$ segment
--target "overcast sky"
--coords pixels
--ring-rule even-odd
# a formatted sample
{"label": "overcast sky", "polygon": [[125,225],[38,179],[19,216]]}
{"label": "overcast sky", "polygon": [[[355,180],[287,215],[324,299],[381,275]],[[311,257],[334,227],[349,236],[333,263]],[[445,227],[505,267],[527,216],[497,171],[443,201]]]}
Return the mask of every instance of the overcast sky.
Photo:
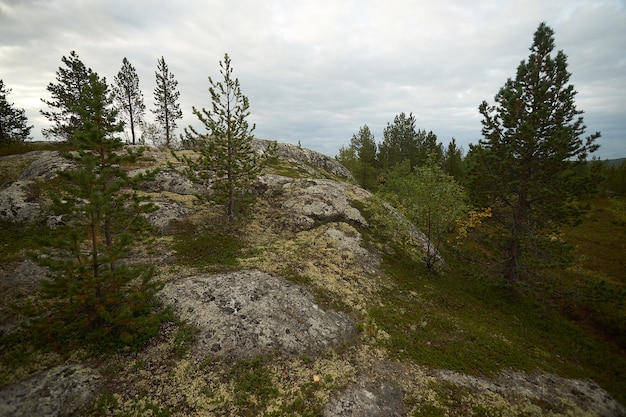
{"label": "overcast sky", "polygon": [[126,56],[138,73],[147,108],[154,108],[155,69],[161,55],[179,83],[182,116],[177,133],[190,124],[199,125],[191,106],[210,108],[208,75],[219,80],[219,62],[227,51],[244,94],[250,99],[250,122],[256,123],[255,137],[298,143],[332,156],[366,123],[380,143],[384,127],[400,112],[415,114],[418,129],[432,130],[445,145],[453,136],[464,149],[481,138],[481,119],[477,108],[484,99],[491,103],[495,94],[528,55],[535,30],[543,20],[555,30],[556,48],[567,54],[571,81],[578,92],[576,106],[583,111],[588,134],[601,130],[599,158],[626,157],[626,6],[624,0],[459,0],[447,1],[397,0],[190,0],[166,1],[144,0],[0,0],[0,78],[13,91],[8,100],[26,111],[36,139],[42,139],[41,130],[49,124],[40,114],[41,98],[49,98],[46,86],[55,80],[55,71],[62,65],[61,57],[75,50],[84,64],[112,82]]}

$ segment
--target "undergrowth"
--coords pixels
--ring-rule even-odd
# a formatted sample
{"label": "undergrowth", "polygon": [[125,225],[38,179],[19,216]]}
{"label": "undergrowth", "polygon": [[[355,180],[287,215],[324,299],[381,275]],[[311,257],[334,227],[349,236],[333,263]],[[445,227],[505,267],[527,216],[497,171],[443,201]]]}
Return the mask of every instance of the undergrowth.
{"label": "undergrowth", "polygon": [[[626,366],[624,328],[625,308],[623,262],[623,243],[626,236],[625,228],[618,229],[610,217],[596,212],[590,226],[565,230],[565,236],[575,245],[578,264],[570,268],[543,271],[541,285],[536,282],[518,286],[508,285],[485,273],[482,264],[467,261],[477,256],[458,250],[448,251],[447,268],[443,274],[434,274],[397,248],[395,254],[384,256],[383,267],[393,284],[382,293],[382,303],[371,307],[369,313],[376,322],[390,337],[384,344],[394,356],[411,360],[423,365],[477,375],[491,375],[505,369],[532,371],[539,369],[566,377],[595,381],[622,403],[626,402]],[[576,317],[572,310],[576,311],[584,317]],[[609,267],[599,258],[608,259]]]}

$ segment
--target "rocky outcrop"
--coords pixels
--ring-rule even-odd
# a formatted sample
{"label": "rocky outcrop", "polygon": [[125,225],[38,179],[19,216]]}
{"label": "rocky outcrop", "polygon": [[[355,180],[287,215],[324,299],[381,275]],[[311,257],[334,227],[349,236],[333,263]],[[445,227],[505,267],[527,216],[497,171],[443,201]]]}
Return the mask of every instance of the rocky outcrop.
{"label": "rocky outcrop", "polygon": [[52,179],[56,176],[58,171],[68,170],[72,165],[71,161],[64,158],[57,152],[51,151],[33,151],[20,156],[21,159],[34,161],[22,171],[17,180],[3,185],[0,189],[0,220],[15,222],[27,222],[31,223],[40,221],[46,218],[45,205],[42,198],[33,192],[33,186],[38,182]]}
{"label": "rocky outcrop", "polygon": [[82,365],[70,365],[68,366],[58,366],[25,380],[4,388],[0,392],[0,417],[24,417],[41,416],[52,417],[73,416],[79,410],[86,406],[95,396],[101,385],[101,376],[97,371]]}
{"label": "rocky outcrop", "polygon": [[367,227],[368,223],[359,211],[350,204],[355,199],[367,199],[371,196],[369,192],[357,186],[326,179],[295,179],[277,175],[266,174],[259,178],[256,189],[257,194],[270,201],[284,212],[284,225],[295,231],[308,230],[319,224],[341,221],[362,227]]}
{"label": "rocky outcrop", "polygon": [[317,178],[325,178],[331,175],[344,180],[351,180],[354,178],[348,169],[347,169],[336,160],[313,150],[286,143],[281,143],[264,140],[255,140],[252,147],[259,153],[263,153],[267,151],[268,147],[274,147],[274,155],[279,158],[287,162],[295,164],[306,172],[310,177]]}
{"label": "rocky outcrop", "polygon": [[200,331],[194,350],[201,356],[217,355],[239,358],[251,357],[277,352],[292,354],[313,353],[332,346],[336,346],[353,336],[355,323],[348,316],[332,311],[323,311],[314,301],[313,297],[306,289],[282,278],[254,270],[222,274],[193,276],[168,283],[161,293],[162,300],[171,305],[179,316],[198,327]]}

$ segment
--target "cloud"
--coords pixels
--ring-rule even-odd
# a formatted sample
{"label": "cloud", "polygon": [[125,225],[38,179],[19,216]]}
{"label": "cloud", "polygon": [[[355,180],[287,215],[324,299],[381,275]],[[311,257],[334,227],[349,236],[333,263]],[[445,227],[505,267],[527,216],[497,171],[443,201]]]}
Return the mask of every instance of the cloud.
{"label": "cloud", "polygon": [[153,107],[154,74],[157,59],[163,56],[179,83],[184,118],[178,126],[198,125],[190,107],[210,107],[208,76],[219,78],[219,61],[227,51],[244,92],[249,98],[257,136],[297,143],[333,155],[366,123],[380,142],[384,127],[400,112],[416,114],[418,128],[434,131],[445,144],[453,136],[465,149],[480,138],[480,118],[477,108],[482,100],[490,101],[507,79],[514,76],[518,62],[527,58],[534,31],[542,20],[555,29],[557,47],[567,54],[573,84],[579,92],[577,104],[584,113],[589,132],[602,130],[600,157],[626,157],[624,109],[626,78],[626,13],[622,1],[589,0],[544,2],[539,0],[417,2],[409,0],[318,0],[218,1],[182,0],[178,2],[153,1],[39,0],[17,1],[0,0],[0,76],[13,91],[11,98],[19,107],[24,107],[37,135],[48,122],[38,114],[47,83],[54,81],[54,73],[61,64],[61,57],[75,49],[84,63],[112,81],[125,56],[136,67],[148,109]]}

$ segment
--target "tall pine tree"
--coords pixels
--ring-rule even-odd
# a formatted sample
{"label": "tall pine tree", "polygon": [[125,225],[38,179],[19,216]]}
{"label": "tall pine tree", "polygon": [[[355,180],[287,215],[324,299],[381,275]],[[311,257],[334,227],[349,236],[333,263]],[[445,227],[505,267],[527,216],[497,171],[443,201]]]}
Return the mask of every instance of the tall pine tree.
{"label": "tall pine tree", "polygon": [[215,197],[219,203],[224,204],[229,224],[233,224],[237,218],[237,214],[245,208],[250,200],[249,189],[258,176],[263,166],[265,158],[260,156],[252,147],[254,125],[250,126],[247,119],[250,114],[248,98],[242,94],[238,78],[233,78],[230,56],[225,53],[224,60],[219,62],[223,81],[215,81],[209,76],[209,90],[212,102],[211,110],[193,108],[193,112],[205,127],[207,133],[200,133],[192,126],[186,127],[183,142],[200,153],[200,157],[196,159],[181,157],[188,165],[187,172],[191,178],[207,185],[216,177],[212,185]]}
{"label": "tall pine tree", "polygon": [[502,225],[503,247],[503,275],[511,281],[523,278],[526,263],[544,258],[550,260],[550,231],[566,222],[575,220],[579,213],[578,198],[593,189],[595,182],[588,174],[586,167],[587,155],[599,147],[594,142],[600,135],[599,131],[583,139],[586,128],[574,101],[577,92],[569,82],[566,55],[561,51],[554,54],[554,31],[542,22],[535,33],[528,60],[520,62],[515,79],[508,79],[495,97],[495,104],[489,105],[485,100],[480,106],[484,138],[471,151],[472,168],[470,182],[473,197],[480,205],[492,207],[494,217]]}
{"label": "tall pine tree", "polygon": [[75,132],[83,127],[82,119],[76,112],[82,91],[84,87],[89,81],[92,70],[86,67],[79,58],[75,51],[71,51],[69,57],[62,56],[62,61],[65,66],[59,67],[56,73],[56,83],[49,83],[47,88],[52,98],[51,100],[43,99],[41,100],[51,109],[47,111],[41,110],[41,114],[51,122],[53,126],[42,131],[43,135],[49,139],[58,139],[68,141],[72,139]]}
{"label": "tall pine tree", "polygon": [[136,159],[137,153],[123,153],[123,142],[115,135],[124,128],[117,120],[108,85],[92,71],[74,106],[69,109],[81,119],[82,126],[73,132],[72,141],[80,150],[63,155],[74,163],[75,169],[58,173],[62,180],[60,188],[50,195],[52,202],[51,211],[63,221],[57,230],[56,237],[48,239],[42,252],[36,259],[41,264],[49,268],[49,279],[42,282],[42,300],[33,313],[37,316],[31,323],[32,332],[44,343],[66,350],[68,345],[91,346],[99,350],[128,346],[139,348],[145,340],[157,333],[162,314],[154,314],[155,294],[162,286],[153,280],[153,269],[136,263],[127,262],[130,252],[147,229],[144,214],[155,209],[152,204],[129,189],[132,181],[122,169],[122,162]]}
{"label": "tall pine tree", "polygon": [[155,115],[156,120],[161,126],[163,130],[165,138],[165,146],[169,148],[172,147],[173,133],[177,126],[176,121],[182,117],[182,112],[178,101],[180,93],[177,89],[178,82],[170,71],[162,56],[158,61],[156,75],[156,87],[154,91],[155,107],[152,111]]}
{"label": "tall pine tree", "polygon": [[32,126],[28,126],[28,120],[23,109],[15,108],[13,103],[9,103],[7,97],[10,93],[11,89],[5,87],[4,81],[0,79],[0,146],[23,143],[29,137]]}
{"label": "tall pine tree", "polygon": [[123,58],[123,64],[121,69],[118,74],[114,77],[114,83],[113,90],[117,106],[120,115],[122,119],[128,122],[131,131],[132,143],[134,146],[136,142],[135,127],[142,123],[145,112],[145,106],[142,93],[139,87],[139,79],[135,69],[130,63],[127,58]]}

